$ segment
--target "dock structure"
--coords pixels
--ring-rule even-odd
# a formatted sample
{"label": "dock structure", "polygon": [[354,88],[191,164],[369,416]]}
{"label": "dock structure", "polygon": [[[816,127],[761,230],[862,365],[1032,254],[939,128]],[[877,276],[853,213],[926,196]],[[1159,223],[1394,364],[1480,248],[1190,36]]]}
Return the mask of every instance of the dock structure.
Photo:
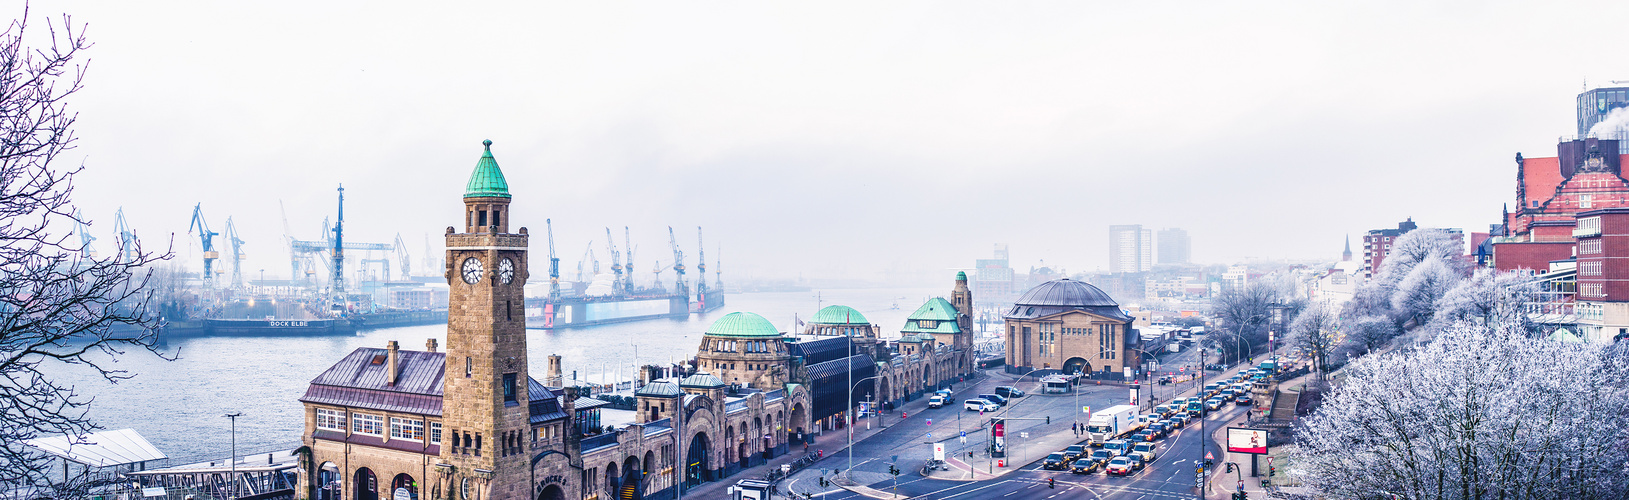
{"label": "dock structure", "polygon": [[133,481],[124,485],[127,491],[115,491],[109,498],[122,498],[128,500],[194,500],[214,499],[229,500],[293,500],[298,479],[299,453],[293,449],[251,454],[230,459],[196,463],[127,473],[127,477]]}

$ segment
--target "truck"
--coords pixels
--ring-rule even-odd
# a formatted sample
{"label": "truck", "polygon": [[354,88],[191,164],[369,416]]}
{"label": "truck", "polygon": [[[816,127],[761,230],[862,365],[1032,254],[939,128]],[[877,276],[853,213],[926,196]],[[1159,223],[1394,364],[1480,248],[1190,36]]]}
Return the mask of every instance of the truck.
{"label": "truck", "polygon": [[1087,435],[1091,446],[1101,446],[1108,441],[1113,440],[1136,430],[1139,413],[1137,405],[1117,405],[1096,413],[1091,416],[1087,426]]}

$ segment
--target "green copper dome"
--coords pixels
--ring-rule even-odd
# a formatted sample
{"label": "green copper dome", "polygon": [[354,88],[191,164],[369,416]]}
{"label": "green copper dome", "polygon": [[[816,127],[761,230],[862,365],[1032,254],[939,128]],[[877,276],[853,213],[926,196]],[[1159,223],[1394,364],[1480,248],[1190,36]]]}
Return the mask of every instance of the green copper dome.
{"label": "green copper dome", "polygon": [[732,312],[715,322],[706,330],[705,335],[712,336],[746,338],[754,338],[777,337],[781,335],[777,328],[770,322],[761,316],[750,312]]}
{"label": "green copper dome", "polygon": [[962,271],[958,271],[956,278],[957,281],[966,281],[967,279],[966,273]]}
{"label": "green copper dome", "polygon": [[828,306],[818,311],[809,322],[810,323],[833,325],[869,325],[869,321],[858,311],[848,306],[840,305]]}
{"label": "green copper dome", "polygon": [[500,197],[507,198],[511,197],[508,191],[506,180],[490,150],[491,141],[487,140],[482,142],[486,150],[479,160],[467,184],[465,197]]}

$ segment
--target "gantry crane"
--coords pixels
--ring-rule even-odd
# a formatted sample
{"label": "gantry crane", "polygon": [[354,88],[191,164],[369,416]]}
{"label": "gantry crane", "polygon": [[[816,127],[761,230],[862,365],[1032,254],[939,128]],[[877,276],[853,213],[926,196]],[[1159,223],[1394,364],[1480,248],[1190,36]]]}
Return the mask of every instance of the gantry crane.
{"label": "gantry crane", "polygon": [[553,299],[557,299],[561,296],[560,289],[559,259],[556,254],[553,235],[552,234],[552,219],[546,219],[546,228],[550,265],[550,293],[549,297]]}
{"label": "gantry crane", "polygon": [[94,259],[98,256],[91,243],[97,239],[91,235],[80,211],[76,208],[72,214],[81,243],[80,252],[82,256],[90,259]]}
{"label": "gantry crane", "polygon": [[121,207],[116,211],[115,218],[115,231],[119,238],[119,258],[122,263],[131,263],[136,262],[139,258],[139,252],[136,246],[136,239],[134,234],[129,228],[127,224]]}
{"label": "gantry crane", "polygon": [[614,273],[613,290],[618,291],[622,290],[622,286],[623,267],[620,261],[620,255],[614,243],[614,238],[608,226],[606,229],[607,236],[607,240],[606,244],[611,256],[611,269]]}
{"label": "gantry crane", "polygon": [[243,288],[242,268],[241,270],[243,254],[241,250],[241,246],[244,241],[240,239],[234,225],[232,217],[229,217],[226,224],[225,231],[225,235],[231,246],[232,275],[229,282],[232,289],[238,290]]}
{"label": "gantry crane", "polygon": [[684,255],[676,241],[676,237],[672,227],[669,225],[670,240],[670,244],[673,254],[673,263],[672,268],[676,275],[676,292],[687,297],[689,292],[685,277]]}
{"label": "gantry crane", "polygon": [[201,202],[195,206],[189,228],[189,234],[193,234],[194,229],[198,231],[202,247],[204,265],[203,284],[206,289],[212,289],[214,285],[214,272],[213,265],[220,255],[213,247],[213,237],[220,233],[210,231],[201,211]]}

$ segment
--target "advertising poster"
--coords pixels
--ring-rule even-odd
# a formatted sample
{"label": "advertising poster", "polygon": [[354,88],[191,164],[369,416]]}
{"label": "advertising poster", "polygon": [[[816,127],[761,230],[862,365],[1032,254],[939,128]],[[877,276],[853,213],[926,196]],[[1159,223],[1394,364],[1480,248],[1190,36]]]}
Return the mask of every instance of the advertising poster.
{"label": "advertising poster", "polygon": [[1267,441],[1267,430],[1229,427],[1227,431],[1227,451],[1233,453],[1268,454]]}
{"label": "advertising poster", "polygon": [[992,434],[994,442],[994,452],[998,454],[1005,452],[1005,429],[1004,422],[995,422],[992,427]]}

